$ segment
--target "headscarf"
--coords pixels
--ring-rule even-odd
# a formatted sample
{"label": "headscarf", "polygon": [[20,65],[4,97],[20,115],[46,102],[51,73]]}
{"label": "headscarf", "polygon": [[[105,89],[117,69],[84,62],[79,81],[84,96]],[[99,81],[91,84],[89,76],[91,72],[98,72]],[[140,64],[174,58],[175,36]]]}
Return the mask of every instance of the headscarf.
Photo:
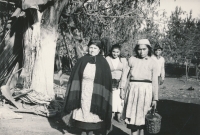
{"label": "headscarf", "polygon": [[148,52],[148,56],[151,56],[152,54],[152,50],[151,45],[148,39],[139,39],[141,40],[137,40],[137,43],[134,49],[135,53],[136,53],[136,57],[139,57],[138,50],[139,45],[146,45],[148,47],[149,51]]}
{"label": "headscarf", "polygon": [[91,39],[88,44],[88,47],[94,44],[95,45],[101,50],[102,49],[102,45],[100,40],[95,39]]}
{"label": "headscarf", "polygon": [[151,45],[148,39],[141,39],[137,41],[137,45],[149,45],[151,48]]}

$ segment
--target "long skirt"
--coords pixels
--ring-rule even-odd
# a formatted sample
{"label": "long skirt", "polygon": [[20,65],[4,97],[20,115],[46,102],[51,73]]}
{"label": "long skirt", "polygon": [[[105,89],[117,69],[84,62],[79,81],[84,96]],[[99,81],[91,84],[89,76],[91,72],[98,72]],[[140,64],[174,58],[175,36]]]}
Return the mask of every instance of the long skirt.
{"label": "long skirt", "polygon": [[123,111],[123,119],[125,119],[126,124],[129,124],[138,126],[145,125],[145,116],[150,109],[151,109],[152,95],[152,85],[151,83],[141,82],[130,82],[128,87],[127,89],[125,103]]}
{"label": "long skirt", "polygon": [[113,89],[112,93],[113,91],[113,99],[112,108],[112,112],[117,112],[122,113],[124,101],[120,98],[120,89],[114,88]]}

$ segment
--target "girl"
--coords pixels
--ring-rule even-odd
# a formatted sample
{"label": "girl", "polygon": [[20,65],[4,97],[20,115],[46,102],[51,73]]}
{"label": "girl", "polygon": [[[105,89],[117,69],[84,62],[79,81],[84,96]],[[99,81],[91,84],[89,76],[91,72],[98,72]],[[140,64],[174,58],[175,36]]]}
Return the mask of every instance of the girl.
{"label": "girl", "polygon": [[109,56],[106,57],[106,59],[108,62],[111,70],[112,78],[112,85],[113,95],[112,114],[112,119],[114,116],[116,112],[117,114],[117,118],[118,122],[121,122],[121,114],[123,107],[123,101],[120,97],[120,91],[123,91],[125,86],[127,75],[127,69],[128,67],[126,58],[120,58],[121,48],[119,44],[116,44],[111,47],[111,48]]}
{"label": "girl", "polygon": [[[157,103],[158,97],[158,79],[157,70],[158,68],[156,63],[151,57],[152,52],[151,49],[151,45],[148,40],[149,39],[140,39],[142,40],[138,40],[137,45],[136,45],[134,50],[136,54],[136,57],[133,57],[133,56],[129,58],[128,62],[130,69],[129,75],[130,77],[130,82],[127,90],[126,97],[126,98],[123,115],[124,114],[125,123],[127,124],[127,128],[131,129],[131,135],[144,135],[145,116],[150,108],[151,106],[155,108]],[[124,98],[125,93],[122,93],[122,98]]]}

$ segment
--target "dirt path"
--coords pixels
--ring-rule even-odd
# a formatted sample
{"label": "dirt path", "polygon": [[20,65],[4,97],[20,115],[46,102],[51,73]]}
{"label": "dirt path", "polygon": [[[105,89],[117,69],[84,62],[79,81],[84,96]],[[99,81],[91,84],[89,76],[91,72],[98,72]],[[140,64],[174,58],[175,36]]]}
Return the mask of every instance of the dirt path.
{"label": "dirt path", "polygon": [[[160,87],[159,96],[160,99],[158,103],[158,110],[162,117],[162,127],[161,131],[158,135],[200,135],[200,103],[199,99],[200,95],[200,87],[199,83],[191,79],[191,80],[186,83],[182,81],[183,78],[179,79],[175,78],[166,78],[164,85]],[[63,135],[63,134],[67,135],[71,135],[80,134],[80,131],[77,129],[71,129],[67,128],[58,115],[56,117],[50,118],[34,115],[35,114],[20,113],[23,117],[23,119],[0,120],[0,135]],[[117,121],[113,120],[113,131],[108,135],[126,135],[130,134],[130,130],[127,129],[125,124],[118,123]],[[186,89],[192,86],[196,90],[190,91]]]}
{"label": "dirt path", "polygon": [[[164,83],[161,87],[160,85],[159,95],[159,99],[165,99],[177,101],[187,103],[191,103],[200,104],[200,82],[196,81],[196,79],[192,78],[188,79],[188,81],[185,81],[185,77],[181,77],[183,78],[166,78]],[[189,90],[187,89],[191,87],[195,88],[193,89],[195,90]]]}

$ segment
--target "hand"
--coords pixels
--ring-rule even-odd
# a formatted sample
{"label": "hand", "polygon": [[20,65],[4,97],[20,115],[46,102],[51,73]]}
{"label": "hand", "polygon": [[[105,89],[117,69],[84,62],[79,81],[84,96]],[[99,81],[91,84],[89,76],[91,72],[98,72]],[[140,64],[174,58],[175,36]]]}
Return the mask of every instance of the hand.
{"label": "hand", "polygon": [[155,110],[157,106],[157,101],[155,100],[153,100],[151,104],[152,108],[153,106]]}
{"label": "hand", "polygon": [[161,79],[160,81],[160,85],[162,85],[164,82],[165,81]]}
{"label": "hand", "polygon": [[120,89],[120,97],[123,101],[125,97],[125,93],[123,89],[121,87]]}
{"label": "hand", "polygon": [[121,106],[124,106],[124,100],[121,101]]}
{"label": "hand", "polygon": [[7,24],[6,29],[9,30],[11,29],[11,24]]}

